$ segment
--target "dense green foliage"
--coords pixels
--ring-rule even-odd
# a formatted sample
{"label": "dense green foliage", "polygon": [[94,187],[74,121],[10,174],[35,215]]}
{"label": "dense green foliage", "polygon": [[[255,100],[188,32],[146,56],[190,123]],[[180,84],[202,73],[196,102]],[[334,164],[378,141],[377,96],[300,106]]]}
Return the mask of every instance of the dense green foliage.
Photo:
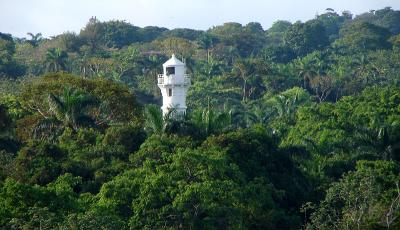
{"label": "dense green foliage", "polygon": [[[138,27],[124,21],[117,20],[105,22],[92,18],[78,34],[67,32],[49,39],[29,32],[29,39],[20,39],[0,32],[0,228],[7,229],[400,229],[400,66],[400,12],[389,8],[373,11],[353,17],[350,12],[337,13],[328,7],[326,12],[306,22],[277,21],[266,31],[256,21],[245,25],[230,22],[203,31],[183,28],[170,30],[158,27]],[[161,96],[155,80],[163,64],[173,52],[185,61],[193,83],[188,92],[188,111],[184,116],[173,111],[163,117],[159,107]]]}

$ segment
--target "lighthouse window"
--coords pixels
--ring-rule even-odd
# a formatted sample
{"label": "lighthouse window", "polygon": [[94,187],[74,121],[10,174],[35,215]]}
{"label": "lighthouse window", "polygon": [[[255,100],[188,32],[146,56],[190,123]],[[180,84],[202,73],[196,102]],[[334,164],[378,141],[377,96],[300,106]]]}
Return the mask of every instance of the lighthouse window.
{"label": "lighthouse window", "polygon": [[175,74],[175,67],[166,67],[166,74],[168,75]]}
{"label": "lighthouse window", "polygon": [[168,96],[171,97],[172,95],[172,89],[170,87],[168,90]]}

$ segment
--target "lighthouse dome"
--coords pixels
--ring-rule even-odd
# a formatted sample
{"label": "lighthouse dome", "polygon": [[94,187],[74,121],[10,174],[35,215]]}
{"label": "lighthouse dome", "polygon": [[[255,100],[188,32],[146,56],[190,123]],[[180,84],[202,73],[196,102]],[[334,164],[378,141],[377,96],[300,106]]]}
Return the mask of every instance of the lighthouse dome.
{"label": "lighthouse dome", "polygon": [[171,58],[166,62],[162,65],[166,67],[167,66],[184,66],[186,65],[182,62],[173,54]]}
{"label": "lighthouse dome", "polygon": [[174,76],[175,80],[173,81],[178,82],[183,81],[186,69],[186,64],[181,61],[173,54],[171,58],[166,62],[163,65],[163,71],[164,75],[169,76]]}

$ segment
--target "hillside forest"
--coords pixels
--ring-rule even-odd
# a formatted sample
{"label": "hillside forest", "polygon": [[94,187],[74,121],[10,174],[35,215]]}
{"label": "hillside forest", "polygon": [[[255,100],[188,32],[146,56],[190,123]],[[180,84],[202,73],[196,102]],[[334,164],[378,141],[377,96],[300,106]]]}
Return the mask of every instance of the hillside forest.
{"label": "hillside forest", "polygon": [[[94,16],[78,33],[68,32],[48,38],[39,33],[27,32],[27,39],[0,32],[0,228],[5,229],[361,229],[400,229],[400,11],[388,7],[356,15],[348,11],[339,13],[330,8],[306,22],[277,21],[266,30],[257,21],[243,25],[231,21],[204,31],[186,28],[170,29],[155,26],[139,27],[122,20],[100,21]],[[192,82],[187,98],[188,109],[186,115],[161,114],[161,91],[157,86],[157,74],[162,73],[162,64],[170,58],[172,53],[186,63]]]}

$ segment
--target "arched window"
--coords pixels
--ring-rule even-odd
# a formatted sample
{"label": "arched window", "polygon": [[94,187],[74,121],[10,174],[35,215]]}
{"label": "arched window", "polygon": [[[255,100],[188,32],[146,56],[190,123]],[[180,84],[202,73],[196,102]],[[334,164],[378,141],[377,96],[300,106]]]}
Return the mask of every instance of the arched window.
{"label": "arched window", "polygon": [[168,96],[171,97],[172,95],[172,89],[170,88],[168,88]]}

